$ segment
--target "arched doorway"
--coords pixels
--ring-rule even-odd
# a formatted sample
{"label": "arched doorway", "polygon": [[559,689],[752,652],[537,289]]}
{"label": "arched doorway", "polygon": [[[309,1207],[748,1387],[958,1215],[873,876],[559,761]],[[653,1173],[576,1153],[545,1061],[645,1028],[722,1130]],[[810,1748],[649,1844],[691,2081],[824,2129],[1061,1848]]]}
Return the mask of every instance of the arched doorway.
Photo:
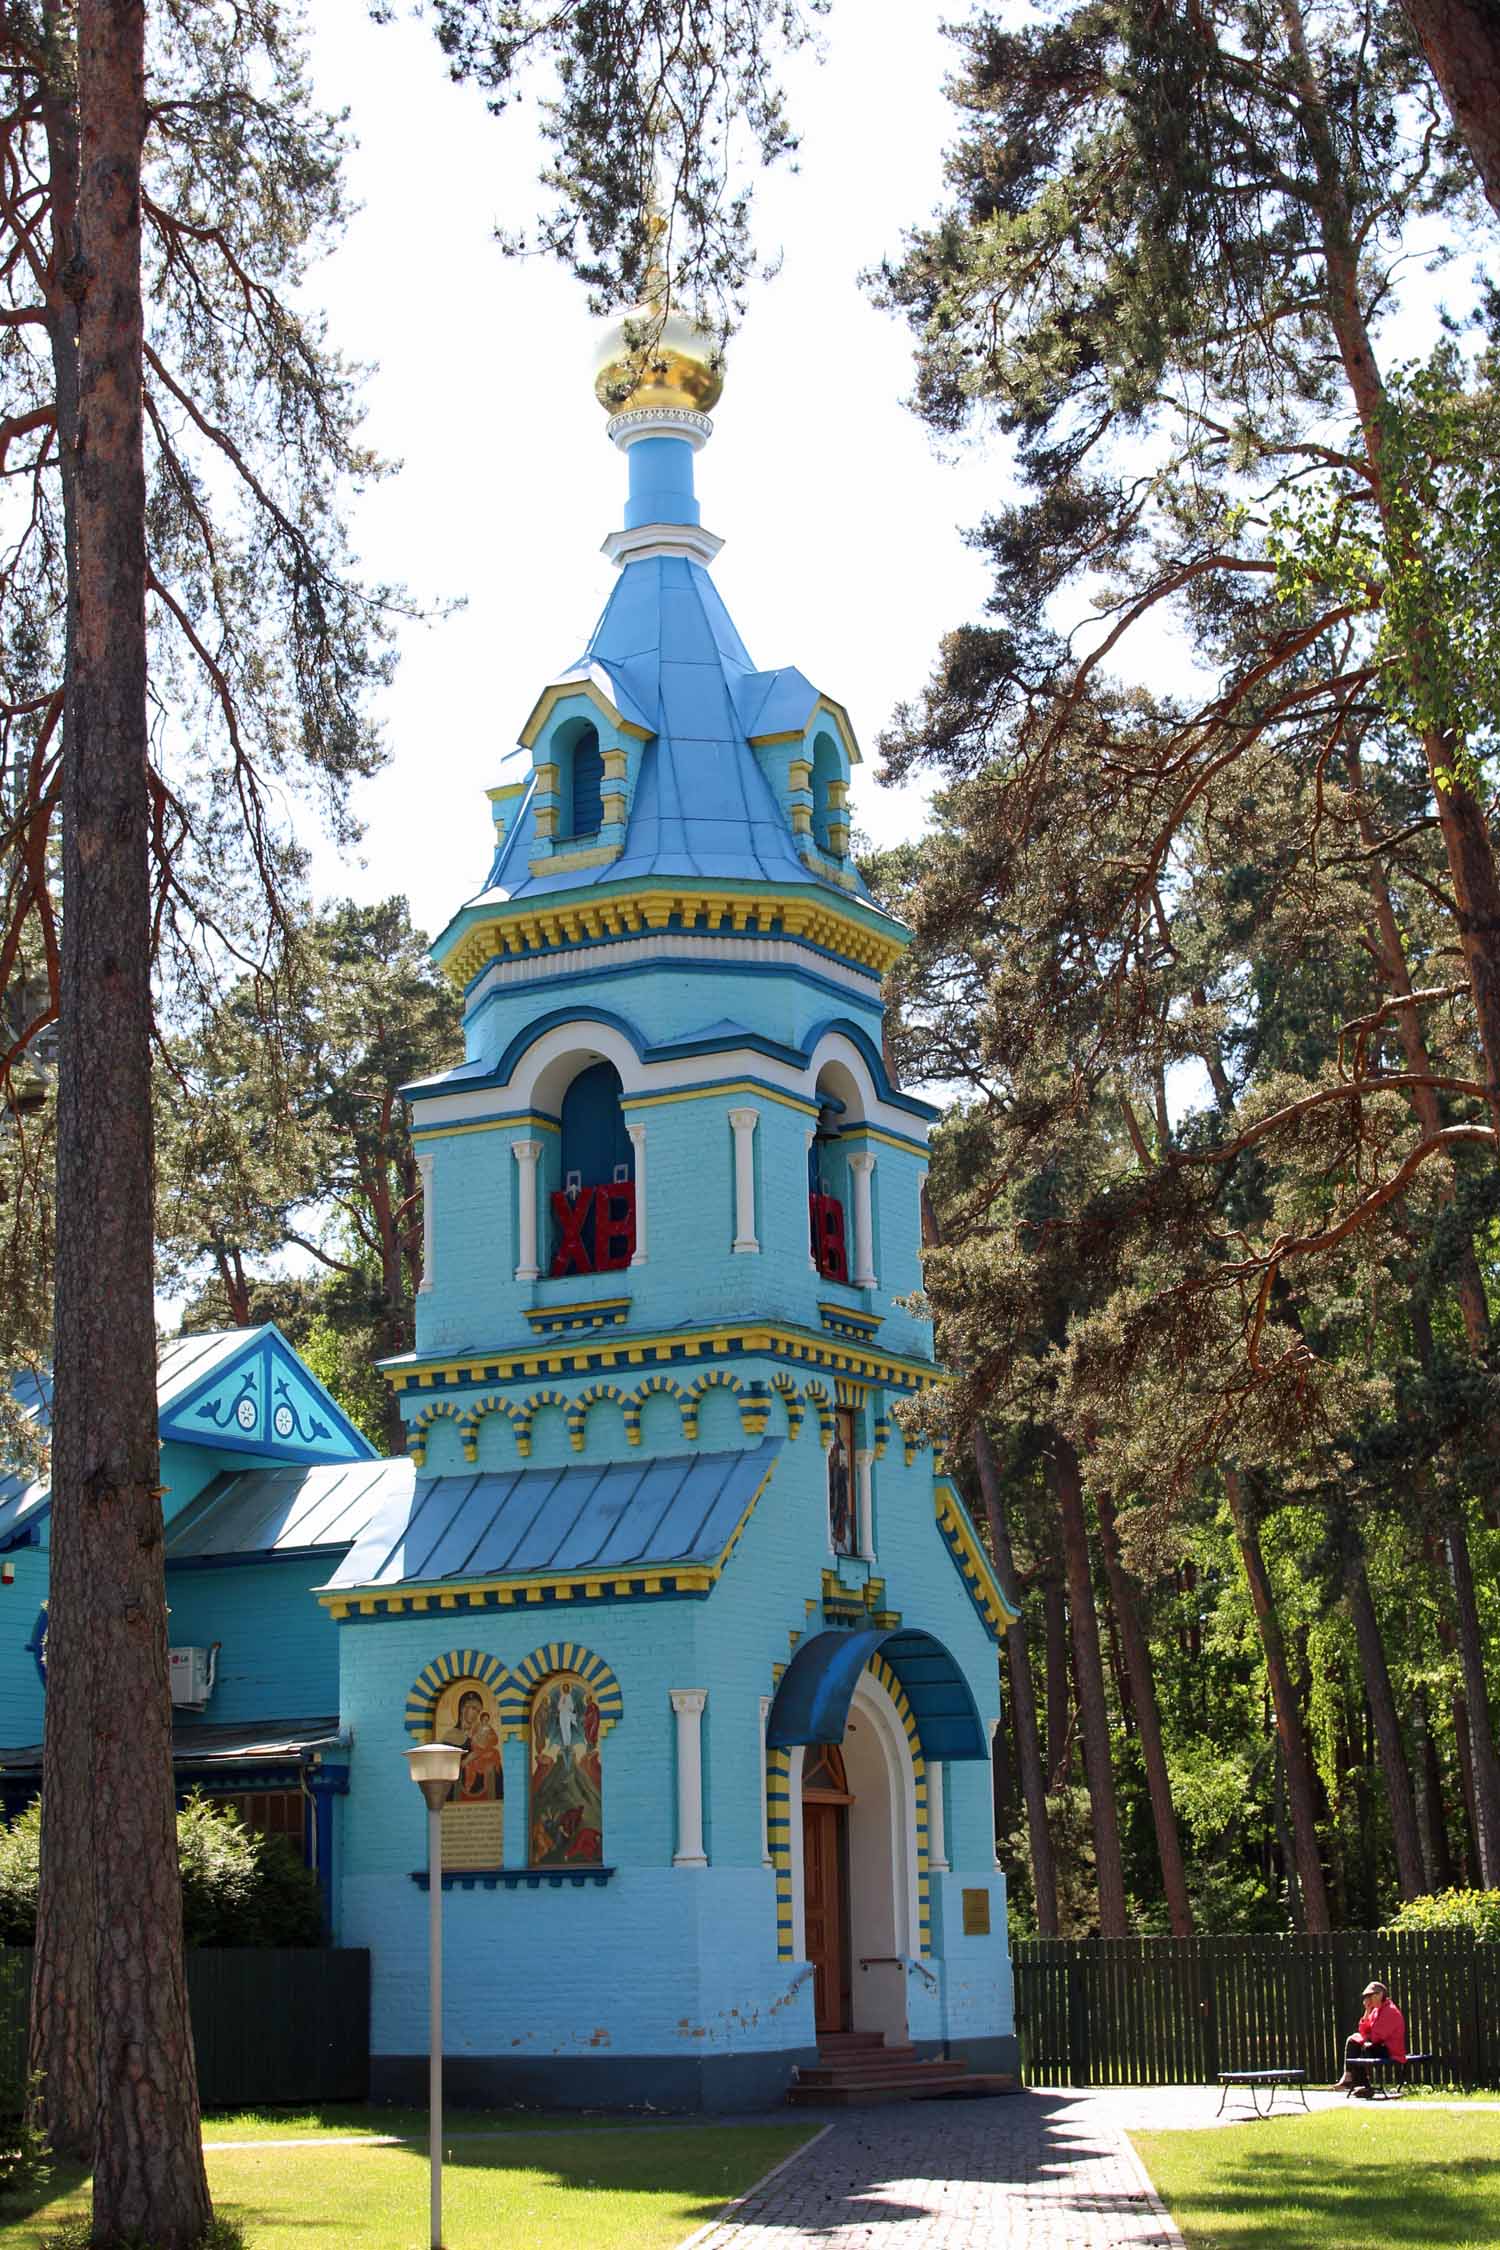
{"label": "arched doorway", "polygon": [[799,1860],[801,1883],[796,1909],[802,1932],[803,1954],[814,1970],[814,2024],[820,2039],[843,2032],[882,2033],[892,2045],[907,2039],[907,1963],[918,1951],[916,1784],[906,1732],[888,1692],[872,1674],[863,1675],[852,1698],[840,1743],[809,1743],[802,1754],[802,1779],[796,1794],[801,1826]]}
{"label": "arched doorway", "polygon": [[851,2029],[852,1985],[850,1902],[849,1816],[852,1804],[842,1752],[837,1744],[810,1744],[804,1752],[802,1786],[803,1903],[806,1957],[814,1969],[814,2023],[819,2037]]}

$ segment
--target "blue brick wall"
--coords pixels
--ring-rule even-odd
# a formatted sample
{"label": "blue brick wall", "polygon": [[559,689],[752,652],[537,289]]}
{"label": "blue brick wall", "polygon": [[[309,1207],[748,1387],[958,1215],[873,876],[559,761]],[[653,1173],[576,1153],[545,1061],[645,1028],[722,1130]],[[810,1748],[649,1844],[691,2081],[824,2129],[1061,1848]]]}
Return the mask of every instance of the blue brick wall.
{"label": "blue brick wall", "polygon": [[[416,1348],[421,1355],[515,1348],[526,1341],[528,1307],[621,1295],[630,1297],[630,1324],[636,1331],[731,1319],[775,1319],[817,1329],[820,1301],[834,1301],[881,1316],[878,1343],[901,1357],[930,1357],[931,1326],[897,1302],[920,1287],[920,1187],[926,1159],[916,1151],[872,1140],[876,1289],[828,1284],[811,1266],[808,1245],[806,1145],[814,1114],[760,1091],[624,1104],[628,1120],[646,1127],[647,1262],[596,1276],[546,1277],[551,1247],[545,1200],[540,1245],[543,1278],[533,1285],[516,1282],[519,1168],[510,1150],[515,1140],[541,1138],[547,1188],[558,1187],[558,1136],[516,1125],[438,1135],[421,1143],[433,1160],[433,1260],[430,1285],[416,1301]],[[757,1254],[735,1253],[733,1142],[728,1112],[740,1108],[756,1109]],[[853,1205],[846,1219],[853,1258]]]}
{"label": "blue brick wall", "polygon": [[310,1591],[327,1581],[338,1557],[332,1554],[311,1559],[206,1567],[182,1566],[168,1569],[169,1636],[172,1646],[205,1646],[221,1641],[215,1690],[202,1716],[204,1722],[231,1723],[265,1718],[290,1719],[330,1716],[338,1710],[338,1641],[336,1629]]}
{"label": "blue brick wall", "polygon": [[[450,2053],[536,2057],[780,2052],[812,2045],[812,1992],[802,1964],[777,1961],[773,1872],[763,1865],[758,1710],[799,1634],[821,1629],[821,1611],[808,1612],[828,1563],[825,1462],[815,1416],[809,1411],[708,1600],[604,1601],[475,1613],[462,1608],[340,1626],[341,1716],[354,1733],[350,1796],[341,1809],[340,1939],[374,1951],[374,2051],[417,2054],[425,2037],[424,1901],[409,1877],[424,1855],[423,1807],[403,1768],[405,1695],[425,1665],[450,1649],[474,1647],[512,1666],[547,1640],[576,1641],[603,1657],[620,1679],[625,1715],[604,1741],[605,1861],[619,1870],[604,1889],[450,1891],[447,1895]],[[994,1865],[989,1763],[948,1768],[948,1850],[953,1873],[932,1882],[935,1989],[917,1974],[909,1978],[910,2032],[917,2041],[1005,2036],[1012,2027],[1002,1879]],[[905,1466],[898,1437],[876,1469],[877,1569],[890,1604],[944,1641],[966,1671],[986,1726],[998,1713],[998,1659],[934,1523],[930,1453]],[[703,1733],[706,1869],[672,1868],[676,1810],[672,1688],[707,1688]],[[982,1884],[992,1892],[992,1936],[963,1939],[960,1890]],[[732,1443],[733,1402],[710,1397],[701,1444]],[[778,1402],[771,1428],[786,1429]],[[682,1452],[680,1433],[661,1450]]]}
{"label": "blue brick wall", "polygon": [[7,1558],[14,1567],[14,1583],[0,1587],[0,1701],[0,1744],[17,1747],[39,1743],[43,1728],[43,1690],[35,1659],[28,1646],[48,1590],[48,1555],[45,1548],[21,1548]]}

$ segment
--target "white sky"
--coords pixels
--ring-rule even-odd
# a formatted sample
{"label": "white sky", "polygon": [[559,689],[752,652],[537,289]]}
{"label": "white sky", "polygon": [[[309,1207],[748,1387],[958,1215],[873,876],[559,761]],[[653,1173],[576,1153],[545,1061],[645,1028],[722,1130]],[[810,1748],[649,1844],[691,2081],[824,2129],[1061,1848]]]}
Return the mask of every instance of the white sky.
{"label": "white sky", "polygon": [[[315,86],[325,103],[348,106],[359,143],[348,174],[358,211],[342,248],[309,278],[341,348],[377,365],[369,385],[369,439],[405,467],[359,505],[354,531],[365,568],[428,597],[463,597],[463,615],[404,633],[401,670],[383,705],[392,763],[356,800],[367,830],[359,865],[322,846],[313,863],[318,895],[407,893],[417,924],[433,934],[484,876],[492,831],[484,796],[542,684],[580,650],[615,578],[598,545],[622,521],[627,464],[608,442],[591,386],[597,331],[579,286],[553,265],[506,260],[493,240],[494,225],[520,226],[536,206],[537,141],[531,102],[496,120],[471,90],[451,86],[430,27],[409,20],[374,27],[361,0],[318,0],[313,12]],[[871,306],[856,278],[936,206],[952,113],[940,90],[950,60],[935,8],[915,0],[838,0],[823,26],[825,61],[797,60],[792,111],[803,138],[799,166],[760,177],[755,227],[762,250],[785,252],[780,275],[755,289],[744,326],[732,341],[714,438],[697,463],[704,522],[728,542],[713,573],[757,665],[795,664],[848,708],[867,755],[852,794],[855,824],[882,843],[916,832],[923,793],[876,785],[874,743],[897,701],[922,687],[942,633],[979,612],[987,574],[960,534],[1000,497],[997,466],[973,450],[945,465],[902,400],[911,378],[907,331]]]}

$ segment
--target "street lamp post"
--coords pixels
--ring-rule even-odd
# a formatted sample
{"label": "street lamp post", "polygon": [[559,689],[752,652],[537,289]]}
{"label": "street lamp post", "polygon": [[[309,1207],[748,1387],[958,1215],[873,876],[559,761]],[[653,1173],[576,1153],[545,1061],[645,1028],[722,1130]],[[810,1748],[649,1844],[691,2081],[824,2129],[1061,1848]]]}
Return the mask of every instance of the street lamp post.
{"label": "street lamp post", "polygon": [[428,1808],[429,1923],[429,2098],[430,2250],[442,2250],[442,2068],[443,2044],[442,1981],[442,1880],[441,1811],[459,1774],[463,1750],[458,1745],[431,1743],[410,1748],[406,1753],[412,1780],[420,1787]]}

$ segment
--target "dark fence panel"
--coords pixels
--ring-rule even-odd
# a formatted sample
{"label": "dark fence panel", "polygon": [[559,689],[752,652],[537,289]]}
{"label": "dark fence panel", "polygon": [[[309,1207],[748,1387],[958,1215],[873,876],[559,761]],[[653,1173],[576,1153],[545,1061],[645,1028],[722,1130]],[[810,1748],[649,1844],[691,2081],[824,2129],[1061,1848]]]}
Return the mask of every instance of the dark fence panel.
{"label": "dark fence panel", "polygon": [[1017,1941],[1013,1948],[1017,2024],[1024,2078],[1032,2085],[1211,2083],[1219,2070],[1288,2067],[1305,2069],[1311,2081],[1331,2082],[1342,2070],[1343,2041],[1362,2013],[1362,1987],[1374,1977],[1387,1982],[1406,2019],[1410,2048],[1439,2058],[1431,2075],[1465,2084],[1494,2084],[1500,2075],[1500,1946],[1480,1944],[1464,1930],[1346,1932],[1324,1937],[1252,1936]]}
{"label": "dark fence panel", "polygon": [[[370,1957],[363,1949],[189,1949],[185,1960],[201,2100],[205,2108],[363,2100],[368,2093]],[[0,2106],[14,2114],[24,2086],[32,1949],[0,1948]]]}

